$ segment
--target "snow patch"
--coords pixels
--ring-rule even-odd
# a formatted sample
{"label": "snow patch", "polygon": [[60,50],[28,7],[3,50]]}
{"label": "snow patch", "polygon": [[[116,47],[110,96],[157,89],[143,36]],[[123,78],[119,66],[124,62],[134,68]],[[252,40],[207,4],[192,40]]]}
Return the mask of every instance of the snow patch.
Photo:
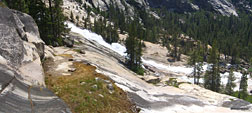
{"label": "snow patch", "polygon": [[90,40],[95,41],[100,44],[103,45],[103,46],[108,48],[123,56],[126,56],[126,48],[120,44],[119,43],[115,43],[109,44],[103,40],[102,36],[99,35],[88,30],[84,29],[82,29],[78,27],[72,23],[70,22],[66,22],[66,24],[67,24],[70,29],[71,27],[71,31],[77,33],[81,35],[87,39]]}
{"label": "snow patch", "polygon": [[166,65],[159,63],[156,62],[152,60],[146,60],[142,58],[142,62],[145,64],[150,65],[157,68],[162,69],[163,69],[174,72],[176,73],[189,75],[190,74],[193,72],[193,68],[182,66],[176,66]]}
{"label": "snow patch", "polygon": [[[187,75],[189,75],[193,73],[193,67],[177,66],[166,65],[161,63],[158,63],[152,60],[146,60],[142,58],[143,65],[144,64],[145,64],[149,66],[152,66],[158,69],[164,70],[175,73],[180,74],[185,74],[182,76],[176,77],[186,82],[194,83],[194,78],[186,76]],[[233,89],[236,91],[240,90],[239,89],[239,86],[242,74],[243,73],[237,72],[233,72],[236,79],[234,82],[236,85],[237,86]],[[221,84],[225,86],[226,85],[228,80],[229,72],[227,72],[223,74],[220,73],[221,80]],[[206,63],[203,64],[203,70],[201,71],[205,72],[210,68],[210,64]],[[250,88],[251,84],[252,86],[252,81],[249,77],[249,74],[248,76],[248,87],[249,91],[251,89],[252,91],[252,87]],[[200,78],[199,82],[202,83],[204,83],[204,79],[202,78]],[[230,65],[229,63],[228,66]]]}

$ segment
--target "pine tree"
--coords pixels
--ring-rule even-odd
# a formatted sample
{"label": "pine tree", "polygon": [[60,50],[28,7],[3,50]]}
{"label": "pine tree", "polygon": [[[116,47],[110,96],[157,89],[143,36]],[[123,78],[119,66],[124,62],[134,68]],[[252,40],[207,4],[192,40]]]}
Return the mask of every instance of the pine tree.
{"label": "pine tree", "polygon": [[204,79],[204,87],[213,91],[218,92],[219,92],[221,84],[220,86],[220,80],[219,63],[219,55],[216,47],[217,45],[216,46],[216,41],[214,41],[212,47],[212,49],[210,51],[210,55],[208,59],[208,63],[212,66],[210,66],[211,69],[206,71],[206,73]]}
{"label": "pine tree", "polygon": [[61,7],[63,5],[63,1],[61,0],[54,0],[54,10],[55,20],[56,22],[54,23],[55,25],[54,24],[55,28],[55,32],[56,30],[54,37],[56,42],[58,42],[61,46],[62,44],[62,37],[66,35],[69,31],[70,30],[66,29],[67,26],[63,23],[66,21],[66,17],[64,16],[63,11]]}
{"label": "pine tree", "polygon": [[196,50],[193,50],[190,54],[190,56],[188,64],[192,66],[193,66],[193,72],[194,84],[196,84],[196,73],[197,69],[196,65],[197,61],[196,62],[197,58],[197,57],[196,53],[197,55]]}
{"label": "pine tree", "polygon": [[47,37],[51,34],[50,29],[50,24],[47,22],[50,21],[49,11],[45,4],[44,4],[42,0],[28,0],[30,1],[29,4],[29,13],[33,18],[37,24],[39,28],[40,36],[45,43],[51,45],[52,43],[52,39],[49,37]]}
{"label": "pine tree", "polygon": [[231,68],[228,78],[227,85],[226,83],[225,93],[229,95],[231,95],[235,92],[233,90],[236,86],[237,85],[233,82],[236,80],[233,72],[233,68]]}
{"label": "pine tree", "polygon": [[76,26],[79,26],[79,16],[77,14],[76,18],[77,22],[76,21]]}
{"label": "pine tree", "polygon": [[200,43],[198,43],[198,48],[194,48],[192,52],[190,53],[190,57],[188,61],[188,64],[192,66],[193,66],[193,70],[194,84],[199,84],[200,75],[202,74],[203,58],[201,55],[202,53],[202,49],[200,45]]}
{"label": "pine tree", "polygon": [[18,10],[25,13],[29,13],[28,2],[27,0],[27,2],[24,0],[17,0],[19,1],[15,3],[17,4],[15,4],[17,8],[17,10]]}
{"label": "pine tree", "polygon": [[47,32],[50,32],[48,36],[52,41],[54,46],[58,46],[58,43],[57,45],[54,39],[55,37],[54,38],[55,32],[55,28],[54,23],[55,25],[54,20],[53,8],[52,4],[53,6],[53,1],[51,0],[49,0],[49,12],[48,12],[50,16],[50,21],[46,22],[48,23],[50,27],[49,26],[49,31]]}
{"label": "pine tree", "polygon": [[251,68],[252,64],[252,58],[250,58],[250,68],[248,70],[250,76],[252,79],[252,66]]}
{"label": "pine tree", "polygon": [[27,0],[28,1],[24,0],[5,0],[5,3],[7,3],[7,6],[12,9],[14,9],[20,11],[24,13],[29,13],[29,7],[28,9],[29,1]]}
{"label": "pine tree", "polygon": [[175,61],[178,60],[178,38],[179,34],[176,34],[172,36],[172,44],[174,48],[172,52],[172,56],[174,57]]}
{"label": "pine tree", "polygon": [[248,95],[247,89],[248,85],[247,82],[248,78],[247,77],[247,73],[244,71],[241,78],[240,85],[239,89],[238,98],[242,99],[246,99]]}
{"label": "pine tree", "polygon": [[73,22],[74,22],[74,16],[72,10],[70,16],[70,21]]}
{"label": "pine tree", "polygon": [[141,40],[140,40],[136,37],[137,35],[137,31],[135,22],[132,22],[130,25],[129,29],[130,33],[128,38],[126,40],[126,45],[125,43],[127,50],[126,52],[128,56],[126,57],[128,58],[127,65],[128,65],[130,69],[139,74],[143,75],[143,71],[141,67],[141,62],[142,48],[142,44]]}

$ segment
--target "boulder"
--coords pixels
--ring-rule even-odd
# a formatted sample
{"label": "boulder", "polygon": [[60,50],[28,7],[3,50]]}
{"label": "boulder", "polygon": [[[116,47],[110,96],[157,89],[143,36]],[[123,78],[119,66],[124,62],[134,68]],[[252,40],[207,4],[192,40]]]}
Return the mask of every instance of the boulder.
{"label": "boulder", "polygon": [[222,106],[227,107],[229,107],[233,110],[248,110],[252,108],[252,106],[249,105],[252,103],[239,99],[235,100],[229,101],[224,102]]}
{"label": "boulder", "polygon": [[150,79],[146,82],[149,83],[156,84],[160,82],[161,81],[160,78],[153,78],[155,79]]}
{"label": "boulder", "polygon": [[111,91],[115,90],[114,89],[113,84],[111,83],[109,84],[107,84],[107,88]]}
{"label": "boulder", "polygon": [[41,61],[44,57],[44,42],[40,38],[38,28],[32,17],[26,14],[13,10],[6,8],[0,7],[0,71],[0,112],[6,113],[26,113],[30,112],[39,113],[62,113],[60,112],[68,113],[72,113],[68,107],[60,98],[56,96],[49,90],[43,86],[45,85],[44,78],[44,72],[42,66]]}
{"label": "boulder", "polygon": [[80,50],[81,55],[82,54],[86,54],[85,50]]}
{"label": "boulder", "polygon": [[65,37],[63,40],[64,45],[71,48],[71,46],[72,48],[74,44],[74,40],[70,39],[69,37]]}
{"label": "boulder", "polygon": [[48,59],[50,58],[54,59],[55,57],[54,56],[54,52],[53,48],[46,45],[45,46],[45,52],[44,50],[45,54],[45,58]]}
{"label": "boulder", "polygon": [[13,14],[17,16],[19,18],[16,20],[20,20],[20,22],[21,22],[23,26],[22,27],[22,31],[25,32],[25,38],[21,38],[24,39],[28,39],[24,41],[27,41],[34,44],[36,47],[38,53],[41,59],[45,58],[44,57],[44,51],[45,47],[44,46],[45,44],[40,37],[39,32],[37,25],[31,16],[28,15],[24,13],[22,13],[18,11],[12,10]]}
{"label": "boulder", "polygon": [[4,8],[0,7],[0,46],[0,55],[7,60],[8,60],[8,64],[12,66],[13,67],[19,67],[21,64],[24,57],[24,55],[26,52],[25,48],[24,47],[22,39],[20,36],[20,32],[23,31],[19,28],[22,26],[19,20],[17,25],[16,22],[17,17],[12,14],[12,11],[6,8]]}

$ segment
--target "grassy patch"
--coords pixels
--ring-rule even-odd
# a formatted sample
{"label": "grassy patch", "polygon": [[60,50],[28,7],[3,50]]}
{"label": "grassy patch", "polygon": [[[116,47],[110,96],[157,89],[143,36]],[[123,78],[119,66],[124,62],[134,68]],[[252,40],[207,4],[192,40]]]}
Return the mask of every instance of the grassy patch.
{"label": "grassy patch", "polygon": [[73,56],[69,54],[60,54],[62,55],[58,55],[66,58],[73,58]]}
{"label": "grassy patch", "polygon": [[113,84],[114,88],[114,93],[111,94],[107,88],[107,84],[103,81],[94,79],[97,77],[102,78],[100,79],[108,80],[108,78],[102,75],[95,72],[95,67],[81,63],[74,63],[74,66],[76,69],[75,73],[74,71],[71,76],[46,76],[46,81],[47,87],[53,91],[58,96],[64,100],[68,105],[72,111],[74,113],[119,113],[117,112],[124,113],[132,113],[131,109],[133,106],[130,102],[127,97],[127,94]]}
{"label": "grassy patch", "polygon": [[81,53],[81,50],[79,49],[74,49],[75,52]]}
{"label": "grassy patch", "polygon": [[74,43],[75,45],[79,45],[84,44],[80,41],[75,41]]}
{"label": "grassy patch", "polygon": [[[243,99],[245,100],[251,103],[252,103],[252,95],[248,95],[247,98]],[[236,91],[232,96],[239,98],[238,97],[238,91]]]}
{"label": "grassy patch", "polygon": [[178,87],[179,85],[176,78],[169,78],[168,82],[167,80],[166,83],[167,85],[175,87]]}
{"label": "grassy patch", "polygon": [[179,85],[186,83],[189,84],[192,84],[189,82],[177,82],[177,78],[169,78],[168,82],[167,80],[166,83],[166,84],[170,86],[177,87],[178,89]]}

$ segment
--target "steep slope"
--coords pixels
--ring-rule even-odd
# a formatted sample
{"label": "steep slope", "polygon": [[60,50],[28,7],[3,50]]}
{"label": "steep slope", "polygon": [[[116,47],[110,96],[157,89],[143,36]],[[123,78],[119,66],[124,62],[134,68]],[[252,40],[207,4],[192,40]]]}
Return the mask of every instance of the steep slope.
{"label": "steep slope", "polygon": [[216,12],[221,14],[225,16],[228,16],[233,15],[238,16],[238,12],[241,11],[250,11],[251,9],[250,3],[249,1],[241,0],[236,1],[222,0],[199,0],[201,1],[193,0],[143,0],[116,0],[112,1],[108,0],[84,0],[83,3],[92,8],[99,8],[103,11],[109,10],[110,6],[112,6],[117,7],[123,11],[127,14],[131,16],[133,16],[136,9],[143,8],[148,10],[146,11],[151,11],[147,9],[154,8],[165,8],[170,11],[174,11],[179,13],[194,12],[201,9],[212,12]]}
{"label": "steep slope", "polygon": [[37,25],[34,21],[29,15],[13,10],[6,8],[0,7],[0,71],[0,112],[9,113],[23,112],[24,113],[31,112],[42,113],[57,113],[62,112],[71,113],[71,112],[65,103],[50,91],[44,87],[45,83],[44,78],[44,74],[40,59],[44,58],[44,42],[40,38]]}
{"label": "steep slope", "polygon": [[[245,101],[240,100],[234,97],[229,96],[213,92],[205,89],[198,86],[185,83],[180,85],[179,88],[177,88],[165,85],[163,86],[156,86],[147,83],[140,78],[142,77],[137,75],[125,67],[121,62],[125,62],[121,60],[120,53],[122,51],[112,50],[109,45],[102,43],[104,42],[99,35],[94,35],[96,34],[88,32],[77,27],[70,23],[68,24],[72,29],[72,34],[71,38],[80,43],[74,47],[76,49],[85,50],[85,55],[77,54],[79,53],[72,54],[74,60],[78,61],[82,61],[88,63],[97,67],[96,71],[105,75],[109,77],[115,81],[116,85],[126,91],[131,99],[137,106],[141,108],[143,113],[151,113],[184,112],[197,112],[195,113],[207,112],[211,113],[212,112],[218,113],[225,112],[247,112],[243,111],[232,110],[229,108],[240,109],[245,108],[243,109],[251,110],[251,104]],[[70,52],[68,51],[74,51],[66,48],[65,50],[55,48],[56,52],[60,50],[62,55]],[[89,38],[91,33],[93,38]],[[123,45],[118,47],[123,48]]]}

